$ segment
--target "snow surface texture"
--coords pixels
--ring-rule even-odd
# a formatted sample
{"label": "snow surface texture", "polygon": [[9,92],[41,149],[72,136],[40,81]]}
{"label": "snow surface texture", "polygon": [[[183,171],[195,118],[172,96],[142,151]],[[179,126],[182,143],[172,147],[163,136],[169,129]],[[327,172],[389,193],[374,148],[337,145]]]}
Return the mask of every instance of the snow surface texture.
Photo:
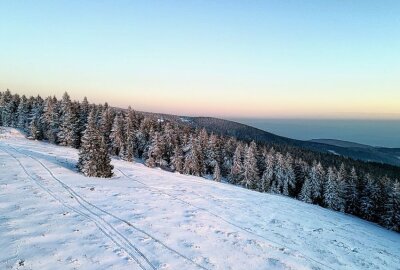
{"label": "snow surface texture", "polygon": [[87,178],[76,172],[77,150],[25,139],[18,131],[11,129],[1,129],[0,137],[0,269],[239,269],[400,269],[400,235],[363,220],[278,195],[263,194],[227,184],[215,182],[201,178],[176,174],[148,168],[141,164],[113,160],[115,176],[111,179]]}

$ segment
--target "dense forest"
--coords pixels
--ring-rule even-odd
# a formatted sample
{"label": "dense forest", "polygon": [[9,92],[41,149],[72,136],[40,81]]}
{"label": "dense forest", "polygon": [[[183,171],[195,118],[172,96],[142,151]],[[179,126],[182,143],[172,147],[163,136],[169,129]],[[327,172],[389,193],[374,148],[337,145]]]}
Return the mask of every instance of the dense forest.
{"label": "dense forest", "polygon": [[296,147],[242,140],[232,137],[210,133],[204,129],[197,129],[187,125],[136,112],[130,108],[126,110],[109,107],[107,103],[103,105],[90,104],[86,98],[82,102],[72,101],[66,92],[60,101],[55,97],[27,97],[13,94],[8,90],[0,93],[0,125],[17,128],[26,133],[29,138],[79,149],[78,169],[87,176],[112,177],[111,155],[130,162],[141,159],[149,167],[159,167],[165,170],[186,174],[211,178],[216,181],[224,181],[250,189],[288,196],[310,203],[357,216],[370,221],[375,222],[395,231],[400,231],[400,185],[394,170],[385,172],[385,167],[328,155],[310,151],[304,151]]}

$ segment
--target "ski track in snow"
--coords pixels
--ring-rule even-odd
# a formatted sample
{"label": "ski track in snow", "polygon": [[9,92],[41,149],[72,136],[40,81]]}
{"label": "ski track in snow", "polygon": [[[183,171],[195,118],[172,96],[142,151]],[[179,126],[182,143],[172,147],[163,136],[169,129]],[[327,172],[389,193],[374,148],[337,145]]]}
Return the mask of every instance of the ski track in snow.
{"label": "ski track in snow", "polygon": [[363,220],[277,195],[263,194],[227,184],[215,182],[201,178],[166,172],[159,169],[146,168],[143,164],[113,160],[115,176],[110,180],[83,177],[73,168],[77,158],[77,150],[27,140],[14,129],[0,129],[0,251],[0,269],[231,269],[400,269],[400,235]]}

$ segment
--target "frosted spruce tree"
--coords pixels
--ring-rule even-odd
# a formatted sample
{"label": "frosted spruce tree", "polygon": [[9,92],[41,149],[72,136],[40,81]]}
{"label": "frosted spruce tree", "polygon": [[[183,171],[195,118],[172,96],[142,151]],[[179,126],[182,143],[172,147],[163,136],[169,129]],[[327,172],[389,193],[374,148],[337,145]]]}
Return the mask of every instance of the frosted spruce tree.
{"label": "frosted spruce tree", "polygon": [[334,210],[338,210],[338,194],[337,189],[338,191],[337,180],[337,174],[332,167],[329,167],[327,172],[326,181],[323,183],[325,184],[323,198],[324,196],[324,205],[328,208]]}
{"label": "frosted spruce tree", "polygon": [[358,178],[357,173],[354,167],[352,167],[348,180],[346,187],[346,212],[354,215],[359,213],[359,201],[358,182]]}
{"label": "frosted spruce tree", "polygon": [[121,113],[118,113],[115,117],[113,123],[111,132],[110,136],[111,144],[111,154],[114,155],[122,157],[124,153],[125,139],[124,125],[124,121],[123,117]]}
{"label": "frosted spruce tree", "polygon": [[173,155],[171,159],[171,168],[175,171],[181,173],[183,173],[184,159],[184,156],[182,148],[177,144],[175,147]]}
{"label": "frosted spruce tree", "polygon": [[221,174],[220,167],[217,162],[216,164],[215,162],[215,165],[213,175],[213,180],[217,182],[221,182]]}
{"label": "frosted spruce tree", "polygon": [[36,140],[42,140],[43,138],[43,126],[41,121],[41,117],[43,112],[43,102],[42,98],[38,96],[33,104],[30,116],[29,133],[32,138]]}
{"label": "frosted spruce tree", "polygon": [[124,120],[124,123],[125,141],[123,158],[128,161],[133,161],[134,155],[135,157],[136,145],[136,138],[135,133],[136,133],[134,125],[134,113],[129,105],[127,116],[126,114],[126,116]]}
{"label": "frosted spruce tree", "polygon": [[58,143],[58,134],[60,129],[59,118],[60,117],[57,98],[53,97],[48,97],[45,101],[44,109],[43,114],[41,118],[42,124],[46,127],[44,133],[45,138],[50,142],[56,144]]}
{"label": "frosted spruce tree", "polygon": [[385,202],[385,213],[383,217],[383,223],[387,228],[400,232],[400,182],[396,180],[390,187],[390,188],[387,199]]}
{"label": "frosted spruce tree", "polygon": [[26,97],[24,96],[22,96],[17,110],[18,118],[17,127],[21,130],[25,132],[28,132],[29,122],[29,110],[28,101]]}
{"label": "frosted spruce tree", "polygon": [[284,166],[283,191],[283,195],[289,196],[289,194],[290,190],[294,189],[296,184],[296,183],[295,175],[292,163],[293,165],[293,160],[292,156],[288,153],[287,153],[284,160]]}
{"label": "frosted spruce tree", "polygon": [[285,179],[285,175],[284,171],[285,169],[284,158],[282,154],[278,152],[275,155],[274,175],[273,181],[271,183],[271,187],[270,191],[278,194],[282,193],[282,189]]}
{"label": "frosted spruce tree", "polygon": [[96,116],[99,118],[98,120],[100,124],[100,129],[103,136],[107,145],[109,152],[111,149],[111,143],[110,136],[112,128],[113,122],[113,111],[110,107],[109,109],[107,102],[104,106],[104,108],[100,109],[99,110],[100,115]]}
{"label": "frosted spruce tree", "polygon": [[233,163],[230,172],[230,182],[234,184],[240,183],[242,181],[243,177],[243,160],[242,162],[243,145],[240,143],[239,142],[234,153],[233,159]]}
{"label": "frosted spruce tree", "polygon": [[95,177],[108,178],[112,176],[112,172],[113,166],[110,164],[111,160],[109,156],[107,146],[104,138],[100,133],[96,123],[95,115],[95,111],[91,109],[88,119],[87,127],[83,135],[82,140],[81,146],[79,154],[78,169],[85,175],[91,177]]}
{"label": "frosted spruce tree", "polygon": [[377,213],[379,197],[380,197],[380,192],[379,187],[375,179],[369,174],[368,173],[365,177],[363,191],[362,190],[362,195],[360,201],[360,210],[362,217],[368,220],[372,221],[376,221],[376,217]]}
{"label": "frosted spruce tree", "polygon": [[300,200],[307,203],[313,203],[312,196],[312,186],[311,181],[309,176],[307,176],[305,181],[303,184],[299,197]]}
{"label": "frosted spruce tree", "polygon": [[166,166],[166,163],[164,159],[164,154],[165,144],[163,140],[163,138],[159,132],[155,132],[153,136],[152,135],[151,143],[148,150],[148,158],[146,161],[146,165],[150,167],[162,166]]}
{"label": "frosted spruce tree", "polygon": [[257,161],[256,157],[257,149],[256,145],[254,141],[252,141],[246,148],[246,153],[243,164],[243,176],[242,185],[243,185],[247,188],[251,189],[255,189],[257,185],[257,182],[259,178],[257,165]]}
{"label": "frosted spruce tree", "polygon": [[7,89],[2,95],[0,100],[1,118],[2,125],[8,127],[12,126],[13,118],[14,107],[15,105],[13,96],[9,90]]}
{"label": "frosted spruce tree", "polygon": [[69,146],[76,148],[79,148],[80,142],[80,137],[79,135],[80,131],[79,127],[78,108],[78,104],[71,102],[70,98],[68,93],[64,93],[63,97],[61,101],[60,112],[60,126],[58,134],[58,138],[60,145]]}
{"label": "frosted spruce tree", "polygon": [[337,206],[339,211],[344,212],[345,212],[346,206],[346,200],[347,180],[347,172],[346,172],[344,164],[342,163],[338,172],[337,179]]}
{"label": "frosted spruce tree", "polygon": [[309,173],[308,178],[311,190],[311,196],[313,203],[321,204],[322,198],[322,187],[324,175],[324,170],[321,164],[321,163],[314,161]]}
{"label": "frosted spruce tree", "polygon": [[274,151],[272,150],[267,153],[265,157],[265,168],[262,175],[260,182],[259,191],[262,192],[269,192],[271,187],[271,183],[273,182],[274,173],[275,167],[274,169],[275,164]]}

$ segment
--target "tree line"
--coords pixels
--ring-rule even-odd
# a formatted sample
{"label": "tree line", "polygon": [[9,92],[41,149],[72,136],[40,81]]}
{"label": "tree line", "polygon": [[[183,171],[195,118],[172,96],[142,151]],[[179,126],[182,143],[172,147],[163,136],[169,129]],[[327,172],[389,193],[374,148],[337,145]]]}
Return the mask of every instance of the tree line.
{"label": "tree line", "polygon": [[55,97],[27,97],[12,93],[8,90],[0,93],[0,125],[18,128],[34,140],[45,140],[51,143],[67,146],[79,149],[78,169],[87,176],[104,177],[112,177],[111,155],[132,162],[136,159],[142,159],[148,167],[159,167],[165,170],[191,175],[211,178],[216,181],[224,181],[250,189],[287,196],[334,210],[348,213],[379,224],[396,231],[400,231],[400,185],[398,181],[382,174],[373,174],[342,163],[338,166],[334,164],[322,165],[317,154],[312,162],[308,162],[294,152],[277,150],[272,146],[253,142],[246,142],[231,137],[218,135],[208,132],[204,129],[195,129],[183,124],[173,123],[164,119],[144,115],[129,108],[125,110],[110,107],[107,103],[103,105],[90,104],[85,97],[81,102],[73,101],[66,92],[60,101]]}

